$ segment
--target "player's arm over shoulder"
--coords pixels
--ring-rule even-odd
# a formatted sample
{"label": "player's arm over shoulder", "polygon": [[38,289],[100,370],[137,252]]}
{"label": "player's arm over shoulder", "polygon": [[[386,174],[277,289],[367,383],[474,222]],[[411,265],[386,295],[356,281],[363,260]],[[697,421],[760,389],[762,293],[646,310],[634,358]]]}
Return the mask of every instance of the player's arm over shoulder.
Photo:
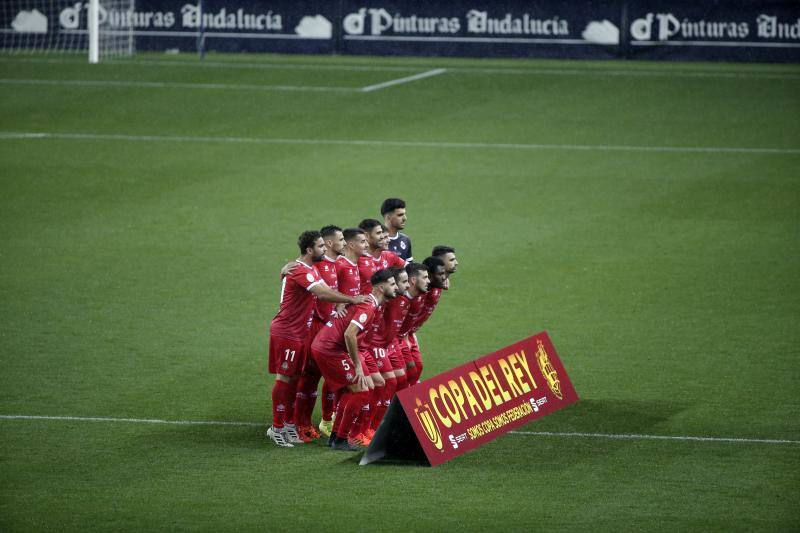
{"label": "player's arm over shoulder", "polygon": [[330,288],[320,280],[320,282],[308,288],[317,298],[323,301],[336,303],[357,304],[364,302],[367,298],[366,296],[360,295],[353,297],[348,296]]}

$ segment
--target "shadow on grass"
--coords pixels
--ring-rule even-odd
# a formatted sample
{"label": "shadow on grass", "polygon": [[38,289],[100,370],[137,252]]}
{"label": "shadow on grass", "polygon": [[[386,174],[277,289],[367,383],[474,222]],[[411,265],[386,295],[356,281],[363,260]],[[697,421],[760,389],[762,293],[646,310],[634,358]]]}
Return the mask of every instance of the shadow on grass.
{"label": "shadow on grass", "polygon": [[644,433],[668,421],[672,417],[690,407],[676,402],[617,400],[613,399],[605,400],[586,399],[544,418],[518,428],[521,431],[574,432],[593,433]]}

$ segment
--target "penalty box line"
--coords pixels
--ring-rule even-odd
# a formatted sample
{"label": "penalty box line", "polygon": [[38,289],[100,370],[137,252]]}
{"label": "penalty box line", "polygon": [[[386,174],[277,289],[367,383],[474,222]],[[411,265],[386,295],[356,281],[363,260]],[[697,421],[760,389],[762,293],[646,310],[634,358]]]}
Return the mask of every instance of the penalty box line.
{"label": "penalty box line", "polygon": [[[734,443],[746,444],[795,445],[800,444],[799,440],[734,437],[684,436],[633,434],[616,434],[569,432],[545,432],[511,431],[510,434],[525,436],[567,438],[593,438],[619,440],[659,440],[691,442]],[[267,422],[227,421],[147,419],[111,417],[48,416],[40,415],[0,415],[0,420],[89,422],[124,423],[190,426],[229,426],[252,427],[266,427]]]}

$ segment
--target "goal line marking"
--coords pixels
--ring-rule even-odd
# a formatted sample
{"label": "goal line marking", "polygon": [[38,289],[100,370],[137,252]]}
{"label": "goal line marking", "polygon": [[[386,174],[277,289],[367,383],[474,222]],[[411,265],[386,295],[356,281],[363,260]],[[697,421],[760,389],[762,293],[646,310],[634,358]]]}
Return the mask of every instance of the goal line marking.
{"label": "goal line marking", "polygon": [[[571,438],[570,437],[611,439],[620,440],[657,440],[734,443],[753,444],[800,444],[798,440],[757,438],[727,437],[651,435],[641,434],[617,434],[595,433],[510,431],[515,435]],[[267,422],[227,421],[143,419],[135,418],[103,417],[53,416],[31,415],[0,415],[0,420],[57,421],[99,422],[116,423],[151,424],[189,426],[229,426],[252,427],[266,427]]]}
{"label": "goal line marking", "polygon": [[248,137],[150,135],[77,133],[65,132],[26,132],[0,131],[0,140],[80,140],[209,143],[300,145],[326,145],[427,148],[471,149],[538,150],[597,151],[608,152],[704,153],[719,154],[732,153],[755,154],[777,154],[796,155],[800,154],[800,148],[740,147],[701,147],[609,145],[561,144],[527,143],[503,143],[379,140],[266,138]]}

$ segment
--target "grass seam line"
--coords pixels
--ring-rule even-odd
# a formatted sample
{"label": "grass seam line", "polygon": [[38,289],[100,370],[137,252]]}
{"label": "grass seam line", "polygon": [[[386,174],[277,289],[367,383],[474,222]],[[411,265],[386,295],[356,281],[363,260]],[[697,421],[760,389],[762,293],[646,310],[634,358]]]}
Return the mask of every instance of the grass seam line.
{"label": "grass seam line", "polygon": [[59,140],[110,140],[156,142],[177,142],[263,144],[330,145],[393,147],[475,149],[591,151],[612,152],[697,153],[722,154],[738,153],[747,154],[767,154],[800,155],[800,148],[748,147],[691,147],[667,146],[603,145],[522,143],[457,142],[437,141],[369,140],[347,139],[309,139],[202,136],[140,135],[126,134],[108,134],[63,132],[20,132],[0,131],[0,140],[54,139]]}

